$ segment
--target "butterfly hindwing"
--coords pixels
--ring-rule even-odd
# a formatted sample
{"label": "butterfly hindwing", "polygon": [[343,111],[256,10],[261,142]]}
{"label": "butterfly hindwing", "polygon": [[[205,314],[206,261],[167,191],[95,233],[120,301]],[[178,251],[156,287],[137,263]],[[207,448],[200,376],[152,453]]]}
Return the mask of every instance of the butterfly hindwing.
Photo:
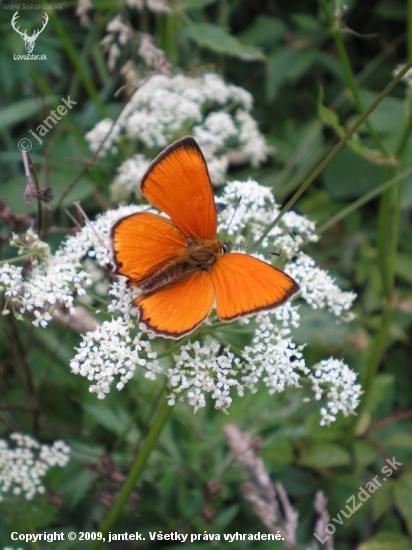
{"label": "butterfly hindwing", "polygon": [[215,294],[210,272],[198,271],[190,274],[182,280],[147,296],[138,296],[133,303],[140,309],[140,321],[156,333],[163,336],[177,339],[191,332],[204,321],[209,314],[214,302]]}

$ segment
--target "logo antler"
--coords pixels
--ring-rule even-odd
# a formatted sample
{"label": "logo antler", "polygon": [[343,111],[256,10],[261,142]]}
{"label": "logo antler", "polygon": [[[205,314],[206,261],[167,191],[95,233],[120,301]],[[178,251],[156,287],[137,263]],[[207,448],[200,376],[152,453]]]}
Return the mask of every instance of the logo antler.
{"label": "logo antler", "polygon": [[25,46],[27,53],[31,53],[34,50],[35,42],[40,33],[42,32],[47,24],[49,19],[47,14],[44,14],[44,21],[41,29],[33,32],[32,36],[29,37],[27,34],[27,29],[23,32],[19,31],[19,27],[16,28],[16,22],[19,16],[17,10],[12,19],[11,23],[12,27],[17,33],[21,35],[25,43]]}

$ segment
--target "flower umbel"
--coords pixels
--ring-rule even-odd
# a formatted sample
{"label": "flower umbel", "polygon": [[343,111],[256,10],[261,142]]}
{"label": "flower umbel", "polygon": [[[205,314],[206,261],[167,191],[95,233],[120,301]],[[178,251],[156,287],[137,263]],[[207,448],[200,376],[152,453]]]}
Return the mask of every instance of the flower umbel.
{"label": "flower umbel", "polygon": [[[108,278],[111,260],[109,232],[115,221],[134,212],[147,210],[147,206],[130,206],[107,211],[74,235],[68,237],[53,255],[46,246],[39,245],[37,238],[30,237],[37,251],[33,258],[31,274],[26,275],[22,268],[7,264],[0,266],[0,288],[6,299],[5,315],[13,310],[19,315],[31,315],[35,326],[46,326],[62,308],[75,315],[74,300],[86,300],[90,306],[94,300],[85,294],[87,287],[102,299],[112,298],[101,320],[96,317],[96,328],[82,335],[81,341],[70,364],[73,373],[86,377],[90,382],[90,390],[102,400],[114,386],[121,391],[140,366],[147,379],[153,380],[164,374],[169,384],[168,401],[171,406],[178,400],[187,402],[195,411],[206,406],[207,399],[212,399],[217,410],[228,411],[235,397],[240,398],[248,392],[254,393],[265,388],[269,394],[282,392],[287,388],[301,386],[301,376],[309,376],[316,401],[325,396],[326,402],[321,411],[321,424],[328,424],[336,419],[337,413],[354,414],[362,393],[354,372],[339,359],[325,359],[311,372],[303,357],[303,345],[297,345],[293,339],[294,329],[300,325],[301,315],[296,301],[290,301],[273,311],[239,319],[233,323],[222,323],[212,314],[200,328],[170,353],[167,362],[160,358],[159,351],[164,355],[164,341],[155,339],[154,335],[139,323],[132,302],[139,289],[127,287],[125,278]],[[348,312],[355,298],[355,293],[340,290],[328,273],[316,266],[314,260],[301,251],[303,243],[317,240],[315,225],[304,216],[289,211],[263,241],[262,246],[280,253],[287,261],[285,271],[297,280],[302,289],[298,297],[314,309],[323,309],[340,320],[348,320]],[[227,230],[227,223],[232,214],[230,207],[219,215],[219,230],[228,232],[233,246],[254,244],[279,210],[270,189],[250,181],[228,183],[220,199],[228,205],[236,204],[242,196],[235,218]],[[237,346],[231,344],[236,335]]]}
{"label": "flower umbel", "polygon": [[0,440],[0,500],[3,500],[8,493],[15,495],[21,495],[29,501],[37,494],[45,493],[45,488],[43,484],[43,478],[51,467],[57,466],[64,467],[69,461],[70,448],[62,441],[55,441],[52,446],[39,444],[36,440],[29,436],[18,433],[12,433],[9,438],[13,445],[8,444],[5,440]]}
{"label": "flower umbel", "polygon": [[[242,88],[226,84],[221,77],[213,73],[207,73],[196,77],[156,75],[151,78],[140,88],[133,95],[117,120],[110,135],[99,154],[103,156],[116,149],[121,140],[134,144],[137,154],[126,161],[118,168],[118,174],[113,183],[111,189],[113,200],[119,201],[130,197],[130,191],[138,189],[138,181],[149,164],[149,159],[142,154],[143,150],[152,149],[159,151],[184,132],[193,134],[202,150],[207,161],[211,179],[214,184],[220,184],[224,182],[232,152],[242,153],[245,163],[250,162],[255,166],[267,158],[268,149],[251,113],[253,103],[252,96]],[[92,151],[96,152],[112,126],[112,121],[106,118],[85,135]]]}
{"label": "flower umbel", "polygon": [[320,362],[313,367],[313,372],[308,376],[312,383],[312,389],[315,393],[315,399],[320,400],[324,394],[327,400],[326,406],[321,408],[321,414],[322,416],[321,425],[327,425],[336,420],[336,416],[340,411],[346,416],[354,413],[360,402],[360,397],[362,393],[360,384],[355,384],[357,375],[346,365],[341,360],[330,358]]}
{"label": "flower umbel", "polygon": [[[247,392],[255,393],[263,385],[270,394],[283,391],[288,387],[299,387],[301,376],[311,373],[302,355],[303,347],[293,342],[293,330],[300,325],[299,306],[294,302],[289,302],[270,313],[265,313],[230,324],[220,323],[212,314],[201,329],[203,336],[199,339],[195,333],[172,354],[174,363],[171,367],[159,359],[155,337],[138,323],[131,302],[137,291],[125,285],[125,279],[120,278],[110,284],[109,293],[113,298],[107,310],[113,315],[112,321],[106,321],[95,331],[85,334],[71,365],[73,371],[93,381],[90,390],[102,398],[109,392],[113,382],[119,390],[131,378],[137,366],[144,368],[146,378],[153,379],[163,372],[169,383],[168,401],[170,405],[183,400],[197,410],[205,406],[209,395],[218,410],[228,411],[235,395],[241,397]],[[290,212],[265,240],[264,245],[277,250],[290,260],[285,268],[289,274],[297,274],[304,290],[303,297],[310,307],[324,309],[340,319],[355,299],[354,293],[341,291],[326,272],[315,266],[314,261],[299,251],[303,242],[317,240],[314,224],[301,215]],[[252,181],[228,183],[221,200],[233,205],[242,194],[239,211],[228,231],[234,245],[254,241],[279,208],[270,190]],[[327,417],[322,412],[323,424],[332,421],[337,411],[352,415],[359,401],[360,386],[355,383],[356,375],[342,362],[325,359],[325,365],[329,365],[329,379],[321,379],[327,386],[334,385],[328,394]],[[121,217],[139,207],[108,212],[98,220],[100,225]],[[247,335],[241,348],[234,348],[229,344],[230,336],[238,330]],[[220,229],[225,228],[231,213],[229,208],[220,215]],[[314,269],[319,282],[315,292],[309,293]],[[319,383],[315,388],[317,400],[320,392]]]}

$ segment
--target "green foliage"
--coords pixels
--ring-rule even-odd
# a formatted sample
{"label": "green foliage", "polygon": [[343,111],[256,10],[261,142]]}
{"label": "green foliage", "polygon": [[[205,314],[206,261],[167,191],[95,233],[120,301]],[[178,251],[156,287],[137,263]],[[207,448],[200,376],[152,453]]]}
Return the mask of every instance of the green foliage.
{"label": "green foliage", "polygon": [[[346,288],[358,292],[355,321],[336,328],[322,312],[314,311],[295,336],[298,343],[311,342],[305,349],[305,358],[313,363],[326,353],[344,358],[359,374],[365,394],[356,419],[340,418],[331,428],[319,427],[318,403],[304,403],[306,388],[269,396],[265,393],[247,396],[232,405],[229,418],[208,407],[195,415],[179,403],[173,411],[113,530],[117,532],[150,531],[201,533],[269,532],[241,493],[246,474],[228,450],[223,427],[230,422],[259,439],[259,455],[273,483],[280,480],[299,515],[299,549],[312,544],[317,517],[313,504],[317,490],[325,492],[330,519],[336,516],[351,496],[381,471],[386,459],[395,456],[403,465],[341,526],[337,525],[334,541],[336,550],[405,550],[411,547],[412,528],[411,421],[412,244],[411,233],[412,175],[401,176],[412,164],[412,96],[401,82],[322,171],[296,206],[321,226],[344,211],[344,215],[324,231],[320,243],[308,245],[308,252]],[[12,257],[7,243],[12,233],[38,221],[38,203],[25,204],[22,199],[26,182],[17,145],[69,94],[78,106],[46,135],[41,146],[34,140],[30,155],[43,188],[51,187],[55,198],[43,211],[43,228],[53,249],[74,227],[64,208],[74,214],[72,200],[80,200],[90,218],[110,205],[108,189],[119,161],[131,155],[120,147],[115,158],[102,160],[88,170],[91,155],[83,136],[101,119],[118,113],[122,103],[112,95],[125,83],[118,70],[125,57],[136,60],[136,48],[125,45],[115,69],[109,72],[100,43],[113,16],[120,13],[135,31],[152,34],[176,69],[195,72],[210,64],[228,80],[251,91],[259,124],[275,153],[261,168],[232,168],[231,179],[252,177],[274,189],[278,202],[286,202],[391,79],[394,67],[412,55],[412,23],[402,1],[379,0],[371,4],[356,0],[342,13],[337,2],[270,2],[211,0],[178,2],[170,1],[171,13],[137,12],[122,2],[94,2],[90,26],[81,26],[72,5],[49,13],[50,23],[36,43],[35,53],[47,53],[47,61],[16,61],[12,55],[24,53],[23,41],[9,26],[13,11],[1,9],[2,48],[0,54],[1,198],[13,214],[26,218],[21,222],[1,210],[0,243],[1,261]],[[64,438],[74,450],[70,466],[50,472],[46,480],[48,492],[28,502],[12,495],[0,503],[0,543],[11,547],[10,532],[99,531],[110,510],[151,427],[161,387],[138,373],[121,392],[114,391],[102,402],[88,392],[86,380],[69,373],[69,362],[80,339],[77,331],[69,326],[52,325],[47,331],[5,315],[0,328],[1,438],[15,430],[31,434],[45,443]],[[400,174],[400,182],[368,200],[366,195]],[[273,543],[236,542],[238,549],[273,548]],[[21,12],[23,20],[41,20],[37,10]],[[206,549],[206,541],[184,544],[186,550]],[[55,549],[93,546],[54,542]],[[147,537],[143,548],[164,548]],[[84,172],[67,195],[63,195],[83,168]],[[227,543],[221,540],[215,548],[225,548]],[[127,548],[114,543],[104,548]],[[182,548],[169,542],[167,548]],[[50,548],[41,541],[39,549]]]}

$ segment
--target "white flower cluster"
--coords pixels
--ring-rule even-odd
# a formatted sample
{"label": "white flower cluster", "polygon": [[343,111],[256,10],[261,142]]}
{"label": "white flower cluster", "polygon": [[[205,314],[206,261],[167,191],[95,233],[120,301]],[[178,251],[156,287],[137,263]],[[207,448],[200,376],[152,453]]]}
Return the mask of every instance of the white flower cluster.
{"label": "white flower cluster", "polygon": [[131,332],[135,329],[135,325],[120,318],[104,321],[100,327],[95,330],[85,334],[74,359],[69,363],[73,374],[79,374],[94,382],[89,388],[90,392],[95,393],[99,399],[104,399],[105,395],[110,392],[112,383],[117,379],[116,389],[121,390],[134,374],[136,366],[146,369],[148,378],[154,378],[156,373],[161,373],[156,361],[157,354],[152,351],[150,341],[144,338],[145,333],[139,333],[133,337]]}
{"label": "white flower cluster", "polygon": [[[77,242],[74,237],[70,237],[63,248],[57,251],[56,255],[51,255],[48,246],[43,242],[41,247],[37,238],[34,242],[32,261],[32,268],[29,275],[25,278],[21,267],[15,267],[6,263],[0,266],[0,291],[5,292],[6,304],[3,314],[9,313],[11,307],[18,318],[29,312],[34,318],[33,325],[45,327],[53,317],[49,311],[53,310],[57,314],[60,307],[72,312],[75,293],[79,296],[85,293],[84,287],[90,286],[91,282],[89,275],[82,268],[81,257],[77,252]],[[47,251],[47,255],[42,256],[40,260],[36,257],[38,250]],[[76,247],[71,247],[72,243],[76,243]],[[26,235],[33,231],[28,229]],[[28,254],[26,247],[24,254]],[[12,243],[17,241],[14,237]]]}
{"label": "white flower cluster", "polygon": [[46,257],[50,253],[50,248],[48,244],[42,241],[37,234],[30,227],[24,235],[20,235],[14,234],[13,235],[10,241],[10,245],[15,247],[19,250],[17,252],[20,257],[26,254],[30,254],[35,261],[39,262]]}
{"label": "white flower cluster", "polygon": [[[252,345],[245,347],[242,353],[242,357],[245,361],[246,373],[242,378],[251,391],[255,392],[257,383],[261,378],[271,394],[283,392],[286,387],[299,387],[300,375],[309,373],[302,355],[303,346],[296,346],[291,337],[291,330],[288,324],[288,320],[283,317],[282,324],[275,324],[271,315],[267,314],[260,314],[257,318],[256,327]],[[297,312],[290,312],[294,316],[297,323]]]}
{"label": "white flower cluster", "polygon": [[9,445],[5,440],[0,440],[0,501],[9,493],[16,495],[22,495],[29,500],[37,494],[46,492],[43,483],[43,478],[51,467],[57,466],[64,467],[69,461],[70,448],[62,441],[55,441],[52,446],[40,444],[30,436],[17,433],[12,433],[9,438],[13,444]]}
{"label": "white flower cluster", "polygon": [[206,394],[210,394],[215,403],[215,408],[226,411],[232,403],[231,388],[234,388],[239,396],[244,395],[243,386],[237,378],[242,371],[240,359],[235,357],[228,347],[222,350],[218,342],[212,341],[206,345],[202,345],[197,341],[180,346],[180,353],[174,355],[175,365],[166,372],[171,390],[168,397],[169,404],[174,405],[178,397],[182,394],[195,411],[206,406]]}
{"label": "white flower cluster", "polygon": [[316,400],[320,400],[324,395],[327,401],[326,406],[321,408],[321,425],[327,425],[336,420],[337,413],[342,412],[346,417],[350,414],[356,414],[355,411],[359,404],[362,393],[361,386],[355,382],[357,375],[346,365],[340,360],[333,358],[329,358],[315,365],[313,369],[313,373],[309,375]]}
{"label": "white flower cluster", "polygon": [[288,273],[297,281],[301,288],[301,295],[310,306],[314,309],[326,309],[342,320],[349,321],[353,319],[353,315],[348,311],[352,306],[356,296],[355,292],[346,291],[342,291],[335,283],[333,278],[323,270],[317,267],[313,259],[301,252],[295,260],[287,265]]}
{"label": "white flower cluster", "polygon": [[[124,279],[120,278],[111,285],[109,292],[113,299],[107,310],[115,317],[95,331],[85,334],[71,365],[73,371],[86,377],[93,382],[91,389],[103,399],[116,379],[118,390],[129,380],[137,365],[146,370],[146,377],[152,379],[163,372],[169,380],[169,404],[173,404],[178,400],[185,400],[196,410],[205,406],[208,394],[213,400],[216,408],[227,412],[234,394],[241,396],[247,391],[256,393],[258,385],[263,383],[270,394],[300,385],[300,377],[310,372],[302,356],[303,346],[297,346],[292,339],[293,329],[301,324],[298,306],[292,301],[270,313],[260,314],[254,318],[240,319],[239,325],[250,325],[253,332],[252,342],[236,352],[229,346],[222,347],[218,336],[227,329],[234,330],[230,324],[216,329],[216,338],[209,335],[206,343],[198,341],[185,342],[174,356],[175,365],[171,368],[161,367],[150,334],[143,326],[138,327],[131,304],[135,290],[126,287]],[[338,318],[349,308],[354,298],[354,293],[343,293],[333,282],[328,273],[315,266],[300,250],[302,243],[317,240],[314,224],[302,216],[291,212],[286,214],[279,225],[273,229],[263,244],[290,259],[286,271],[297,278],[303,289],[302,296],[311,307],[327,309]],[[230,182],[219,200],[231,206],[242,198],[230,227],[226,228],[227,222],[232,216],[232,208],[228,208],[219,215],[219,227],[222,232],[227,230],[234,245],[254,242],[280,210],[270,190],[251,180],[245,182]],[[343,393],[339,393],[338,400],[334,406],[343,411],[354,410],[359,394],[359,386],[353,385],[351,403],[344,410]],[[139,208],[135,207],[106,213],[99,222],[106,216],[112,224],[114,219]],[[348,373],[352,373],[344,363],[335,366],[335,374],[341,367],[343,379],[349,380]],[[205,323],[213,327],[213,314]],[[332,392],[329,398],[331,408],[335,400]],[[316,274],[317,284],[313,283]]]}
{"label": "white flower cluster", "polygon": [[[121,138],[133,141],[140,149],[155,149],[160,150],[183,134],[192,133],[197,140],[206,158],[213,183],[220,184],[224,182],[229,159],[229,152],[241,151],[248,162],[257,165],[267,157],[267,147],[254,119],[250,114],[253,102],[251,94],[242,88],[226,84],[220,76],[214,73],[207,73],[197,77],[156,75],[152,77],[135,92],[117,120],[99,155],[104,156],[111,149],[115,150]],[[119,171],[111,188],[113,199],[117,201],[130,197],[130,189],[138,189],[138,177],[150,161],[141,154],[137,154],[119,167]],[[111,120],[104,119],[85,135],[92,151],[96,152],[112,126]]]}
{"label": "white flower cluster", "polygon": [[[207,340],[197,341],[193,336],[186,339],[174,356],[175,364],[170,368],[157,354],[157,341],[152,333],[139,324],[132,303],[137,289],[127,287],[125,278],[119,277],[112,281],[105,277],[111,258],[109,236],[113,223],[120,218],[148,208],[142,205],[117,208],[107,212],[65,240],[56,253],[41,256],[41,261],[35,259],[33,273],[24,280],[22,268],[6,265],[0,267],[0,289],[21,313],[34,311],[36,325],[40,317],[47,324],[50,304],[64,304],[71,312],[75,295],[81,295],[84,287],[92,285],[96,295],[98,286],[102,286],[101,296],[111,299],[106,311],[111,317],[91,331],[84,334],[70,365],[73,373],[82,375],[90,381],[90,390],[102,399],[114,386],[120,391],[139,367],[145,371],[145,377],[152,380],[163,373],[169,381],[169,404],[185,399],[195,410],[205,406],[209,395],[217,409],[228,411],[234,394],[241,396],[247,392],[256,392],[259,386],[265,385],[269,394],[283,391],[288,387],[299,387],[301,376],[307,376],[309,371],[302,354],[303,347],[293,342],[293,330],[300,325],[299,307],[294,299],[274,311],[240,319],[237,323],[221,324],[212,314],[206,322]],[[298,281],[302,290],[298,296],[314,309],[325,309],[340,319],[345,319],[355,297],[354,293],[341,291],[327,272],[316,266],[314,261],[300,251],[302,243],[317,240],[314,224],[301,215],[289,212],[262,242],[263,246],[282,255],[288,262],[284,270]],[[220,233],[226,232],[234,245],[253,245],[280,210],[270,190],[249,179],[248,182],[229,182],[219,200],[229,207],[218,215]],[[313,386],[317,400],[321,394],[320,384],[324,382],[328,404],[322,411],[322,423],[333,421],[337,412],[353,413],[359,401],[360,387],[355,384],[356,376],[343,362],[327,358],[316,370]],[[250,339],[240,349],[229,346],[227,336],[238,329],[249,333]],[[99,270],[107,282],[103,287],[92,270]],[[238,208],[231,225],[227,227],[236,203]],[[37,244],[38,250],[47,250]]]}
{"label": "white flower cluster", "polygon": [[[85,289],[93,285],[95,263],[85,262],[85,258],[93,259],[100,268],[106,268],[111,262],[109,235],[111,226],[117,218],[137,210],[137,207],[126,207],[116,212],[111,210],[91,224],[86,225],[77,234],[69,236],[55,253],[51,254],[48,245],[40,241],[30,228],[22,238],[13,237],[11,242],[19,246],[19,254],[32,254],[32,269],[26,278],[22,267],[6,263],[0,265],[0,291],[5,297],[5,304],[2,314],[9,314],[12,309],[18,318],[25,314],[30,314],[34,317],[33,325],[46,327],[54,315],[58,315],[60,310],[65,310],[72,314],[74,313],[74,297],[85,296]],[[39,258],[39,251],[43,252]]]}
{"label": "white flower cluster", "polygon": [[117,172],[117,175],[110,187],[111,195],[114,201],[119,202],[124,196],[132,196],[136,191],[138,184],[149,166],[150,162],[143,154],[135,154],[129,159],[122,163]]}

